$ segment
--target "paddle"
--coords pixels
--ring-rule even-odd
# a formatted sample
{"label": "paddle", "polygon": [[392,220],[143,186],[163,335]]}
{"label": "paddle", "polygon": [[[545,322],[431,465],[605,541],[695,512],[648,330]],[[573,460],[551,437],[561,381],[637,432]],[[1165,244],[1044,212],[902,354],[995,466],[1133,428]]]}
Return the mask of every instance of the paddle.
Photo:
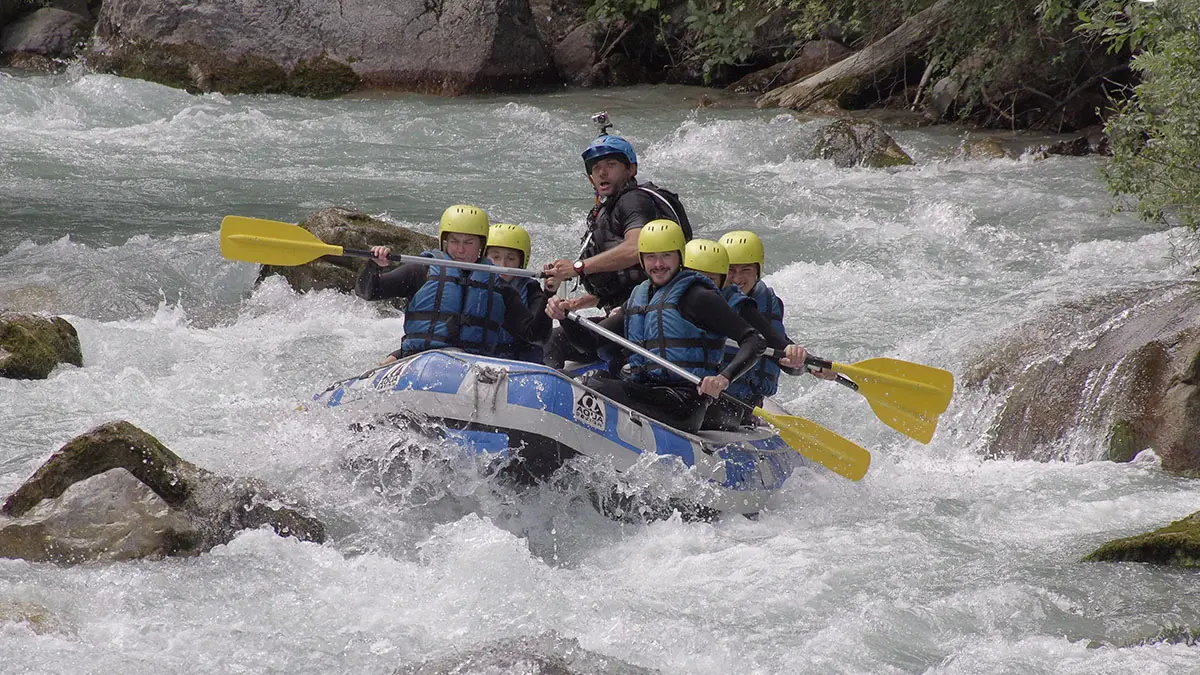
{"label": "paddle", "polygon": [[[240,216],[227,216],[221,221],[221,253],[226,259],[280,266],[293,266],[305,264],[325,255],[375,258],[369,250],[349,249],[323,242],[310,232],[295,224]],[[543,278],[545,273],[526,269],[502,267],[486,264],[389,253],[388,259],[395,262],[452,267],[497,274],[534,278]]]}
{"label": "paddle", "polygon": [[954,377],[949,371],[911,362],[888,358],[873,358],[850,365],[833,362],[810,355],[805,360],[806,364],[844,374],[857,384],[865,396],[887,398],[925,416],[938,416],[947,409],[953,393]]}
{"label": "paddle", "polygon": [[[863,395],[878,418],[890,427],[922,443],[929,443],[936,429],[939,415],[947,408],[953,386],[953,376],[947,371],[904,361],[885,358],[873,359],[850,366],[832,363],[819,357],[809,356],[805,364],[844,373],[848,371],[857,377],[858,381],[839,376],[837,382]],[[781,359],[783,352],[768,348],[763,356]]]}
{"label": "paddle", "polygon": [[[865,449],[825,428],[801,417],[767,412],[761,408],[751,406],[723,392],[722,396],[748,409],[777,429],[785,443],[806,457],[853,481],[861,479],[869,467],[870,455]],[[567,314],[568,318],[580,325],[625,348],[657,363],[682,378],[694,384],[700,384],[700,377],[604,328],[597,323],[584,319],[572,311]]]}

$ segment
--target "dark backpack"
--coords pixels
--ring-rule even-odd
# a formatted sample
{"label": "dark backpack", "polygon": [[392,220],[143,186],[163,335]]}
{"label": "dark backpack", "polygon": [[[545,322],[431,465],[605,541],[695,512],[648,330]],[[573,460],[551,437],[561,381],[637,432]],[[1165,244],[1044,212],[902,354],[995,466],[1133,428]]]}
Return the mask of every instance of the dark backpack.
{"label": "dark backpack", "polygon": [[660,216],[677,222],[684,231],[685,239],[689,241],[693,238],[692,229],[684,208],[677,194],[648,182],[637,185],[639,189],[653,196],[657,204]]}

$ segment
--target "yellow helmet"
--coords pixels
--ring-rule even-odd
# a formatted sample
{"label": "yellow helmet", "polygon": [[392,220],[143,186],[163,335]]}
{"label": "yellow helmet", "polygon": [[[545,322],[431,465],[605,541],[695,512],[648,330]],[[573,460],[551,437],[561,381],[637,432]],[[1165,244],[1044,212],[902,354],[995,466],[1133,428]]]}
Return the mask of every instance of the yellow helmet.
{"label": "yellow helmet", "polygon": [[488,217],[485,212],[477,207],[466,205],[455,205],[446,209],[441,217],[439,231],[439,240],[443,240],[446,233],[459,233],[479,236],[484,240],[485,246],[489,231]]}
{"label": "yellow helmet", "polygon": [[720,243],[727,249],[729,265],[754,264],[759,265],[759,272],[761,276],[765,258],[763,245],[760,238],[752,232],[743,230],[729,232],[722,236]]}
{"label": "yellow helmet", "polygon": [[682,228],[674,221],[663,219],[659,219],[648,222],[641,229],[638,240],[638,250],[639,254],[679,251],[682,257],[685,246],[685,237]]}
{"label": "yellow helmet", "polygon": [[727,276],[729,265],[729,256],[724,246],[716,241],[704,239],[694,239],[686,243],[683,259],[683,267],[698,271]]}
{"label": "yellow helmet", "polygon": [[528,232],[520,226],[504,223],[500,223],[490,226],[487,237],[487,245],[514,249],[522,253],[521,268],[527,267],[531,249],[531,241]]}

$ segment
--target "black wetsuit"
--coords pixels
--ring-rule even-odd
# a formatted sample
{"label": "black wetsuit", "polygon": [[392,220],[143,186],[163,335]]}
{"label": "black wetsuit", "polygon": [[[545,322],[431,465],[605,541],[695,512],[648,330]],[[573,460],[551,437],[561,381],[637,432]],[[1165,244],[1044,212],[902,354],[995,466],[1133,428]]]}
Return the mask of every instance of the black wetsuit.
{"label": "black wetsuit", "polygon": [[[717,429],[735,429],[742,425],[754,424],[755,417],[752,409],[728,399],[733,397],[722,397],[708,408],[704,422],[704,428]],[[782,353],[786,346],[794,343],[787,335],[780,336],[773,328],[768,320],[760,313],[755,302],[742,302],[738,307],[738,314],[765,338],[767,346]],[[790,375],[800,375],[806,371],[802,368],[792,368],[780,365],[781,370]],[[762,398],[749,402],[752,407],[762,406]]]}
{"label": "black wetsuit", "polygon": [[[614,197],[602,200],[592,209],[587,218],[588,229],[585,235],[585,243],[580,258],[586,259],[617,247],[623,243],[629,231],[642,227],[652,220],[673,217],[654,195],[640,188],[636,178],[631,178]],[[608,272],[586,273],[580,278],[586,290],[597,298],[600,307],[608,311],[620,305],[628,298],[634,287],[646,278],[640,264],[635,264],[622,270]],[[594,361],[597,357],[595,352],[575,348],[563,335],[561,330],[556,329],[546,344],[544,355],[546,364],[561,369],[567,360]]]}

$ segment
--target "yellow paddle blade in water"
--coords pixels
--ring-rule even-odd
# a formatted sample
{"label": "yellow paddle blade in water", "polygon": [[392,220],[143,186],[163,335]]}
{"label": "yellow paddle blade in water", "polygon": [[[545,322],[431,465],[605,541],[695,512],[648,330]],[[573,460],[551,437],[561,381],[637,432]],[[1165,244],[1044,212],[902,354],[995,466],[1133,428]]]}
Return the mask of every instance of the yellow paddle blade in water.
{"label": "yellow paddle blade in water", "polygon": [[868,470],[870,462],[870,455],[868,451],[851,441],[815,423],[801,417],[767,412],[763,409],[755,407],[754,414],[766,421],[776,428],[784,442],[807,458],[851,480],[860,480]]}
{"label": "yellow paddle blade in water", "polygon": [[343,247],[324,243],[310,232],[297,225],[278,221],[238,216],[226,216],[222,221],[220,240],[222,254],[226,259],[280,266],[293,266],[305,264],[325,255],[343,255]]}
{"label": "yellow paddle blade in water", "polygon": [[937,427],[938,419],[936,415],[927,417],[903,407],[895,402],[884,397],[877,396],[866,398],[875,416],[891,428],[900,432],[909,437],[922,443],[929,443]]}
{"label": "yellow paddle blade in water", "polygon": [[901,409],[919,417],[931,418],[941,414],[948,408],[952,396],[954,383],[953,375],[948,371],[911,362],[888,358],[873,358],[851,365],[839,363],[832,363],[834,371],[846,375],[858,386],[861,393],[869,399],[885,402],[891,407]]}

